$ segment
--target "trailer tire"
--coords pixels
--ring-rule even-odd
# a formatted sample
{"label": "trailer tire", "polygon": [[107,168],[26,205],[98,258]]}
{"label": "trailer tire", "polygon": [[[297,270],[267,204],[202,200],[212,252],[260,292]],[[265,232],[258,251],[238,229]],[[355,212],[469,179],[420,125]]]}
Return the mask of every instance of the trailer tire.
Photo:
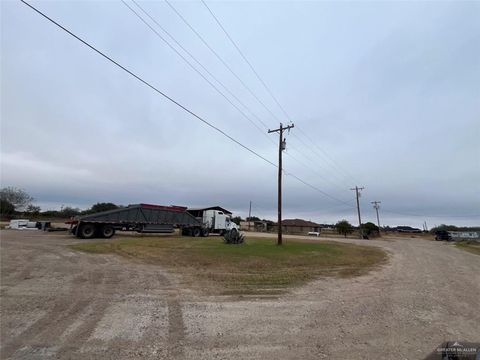
{"label": "trailer tire", "polygon": [[209,235],[209,230],[208,228],[204,228],[203,230],[202,228],[202,237],[208,237]]}
{"label": "trailer tire", "polygon": [[83,224],[79,227],[77,236],[84,239],[91,239],[95,237],[96,231],[96,227],[94,224],[86,223],[88,224]]}
{"label": "trailer tire", "polygon": [[202,232],[200,228],[196,227],[195,228],[194,227],[192,231],[192,235],[193,237],[197,237],[201,236]]}
{"label": "trailer tire", "polygon": [[115,233],[115,229],[113,226],[109,225],[105,225],[103,226],[102,227],[100,233],[102,237],[107,238],[107,239],[112,237]]}

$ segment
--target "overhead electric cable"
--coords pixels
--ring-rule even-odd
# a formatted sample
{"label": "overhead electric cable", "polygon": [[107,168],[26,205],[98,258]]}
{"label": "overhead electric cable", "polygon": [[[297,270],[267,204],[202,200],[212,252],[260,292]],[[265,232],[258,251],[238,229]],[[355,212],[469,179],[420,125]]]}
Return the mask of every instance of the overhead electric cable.
{"label": "overhead electric cable", "polygon": [[185,18],[168,0],[164,0],[165,2],[190,29],[212,53],[227,69],[257,101],[273,118],[273,119],[277,121],[277,117],[265,104],[251,89],[235,72],[228,64],[208,43],[203,37]]}
{"label": "overhead electric cable", "polygon": [[[172,50],[179,56],[196,72],[213,88],[223,97],[236,109],[240,112],[243,117],[244,117],[253,125],[264,135],[268,138],[263,130],[247,115],[235,104],[214,84],[202,73],[187,59],[159,33],[144,19],[131,7],[125,2],[127,1],[122,0],[122,3],[129,9],[158,37],[166,43],[169,47]],[[207,71],[217,82],[218,82],[222,85],[217,79]],[[241,103],[237,97],[237,101]]]}
{"label": "overhead electric cable", "polygon": [[480,217],[480,214],[459,215],[441,215],[437,214],[431,215],[426,214],[406,213],[394,211],[387,210],[383,208],[383,212],[386,212],[399,215],[406,216],[422,217],[429,218],[427,217],[440,218],[469,218]]}
{"label": "overhead electric cable", "polygon": [[[301,153],[304,158],[309,160],[312,164],[319,165],[337,179],[345,185],[345,189],[351,186],[351,182],[356,183],[353,179],[341,171],[336,167],[334,162],[330,163],[329,161],[325,160],[326,158],[319,153],[309,145],[299,136],[295,134],[292,134],[295,139],[299,142],[299,146],[301,145],[311,152],[311,154],[309,153],[300,151],[301,147],[297,148],[295,147],[297,151]],[[319,159],[323,160],[320,162],[317,160]],[[311,157],[313,155],[315,159]]]}
{"label": "overhead electric cable", "polygon": [[325,196],[330,198],[336,201],[344,204],[352,208],[354,207],[354,206],[347,202],[333,196],[329,194],[314,186],[295,175],[291,173],[284,171],[287,176],[290,176],[294,178],[305,185],[321,193]]}
{"label": "overhead electric cable", "polygon": [[[214,75],[188,50],[172,35],[149,13],[135,0],[132,0],[133,3],[174,42],[184,51],[206,72],[218,83],[247,110],[266,127],[266,124],[250,109],[232,92]],[[133,9],[129,6],[125,0],[122,0],[125,6],[145,24],[155,35],[161,39],[185,61],[189,62],[175,49],[156,31]],[[305,167],[316,173],[323,179],[337,186],[339,185],[334,183],[316,170],[314,170],[303,162],[290,154],[287,154]],[[263,132],[261,133],[274,145],[274,141]],[[205,79],[205,78],[201,73],[200,75]],[[248,119],[251,123],[252,120]],[[241,115],[245,116],[247,115],[243,114]],[[195,68],[194,70],[198,72]],[[191,64],[189,64],[192,68]]]}
{"label": "overhead electric cable", "polygon": [[[297,144],[290,142],[289,148],[295,151],[303,157],[312,166],[308,166],[311,168],[313,167],[322,170],[332,178],[332,180],[329,179],[329,181],[337,186],[347,192],[347,188],[351,187],[351,181],[349,181],[338,173],[333,171],[335,169],[332,169],[322,162],[321,162],[314,158],[304,151],[301,151],[302,147],[297,147]],[[299,139],[298,136],[295,136],[296,139]]]}
{"label": "overhead electric cable", "polygon": [[[355,183],[356,182],[355,178],[351,175],[344,169],[333,159],[331,158],[329,154],[310,138],[308,134],[300,128],[298,128],[299,131],[304,137],[310,141],[310,143],[322,153],[324,158],[325,158],[331,162],[333,167],[334,167],[339,170],[337,170],[337,171],[347,178],[348,178]],[[311,147],[306,144],[305,145],[306,147],[310,149],[314,152]],[[298,139],[303,142],[300,138]]]}
{"label": "overhead electric cable", "polygon": [[[222,86],[222,88],[226,91],[242,105],[246,109],[263,125],[265,129],[269,129],[268,128],[267,124],[257,115],[250,109],[229,89],[213,74],[187,49],[172,35],[168,31],[148,12],[135,0],[131,1],[153,22],[171,39],[186,53],[206,72],[218,83]],[[125,3],[124,0],[121,1]]]}
{"label": "overhead electric cable", "polygon": [[[209,12],[215,21],[238,52],[242,58],[265,89],[267,92],[277,105],[288,120],[292,122],[291,118],[284,108],[273,93],[273,92],[267,84],[259,74],[240,48],[230,35],[226,29],[211,9],[204,0],[200,0]],[[299,128],[297,123],[296,125],[297,127],[303,135],[311,141],[315,147],[322,151],[330,160],[332,160],[324,150],[322,149],[309,138],[306,133]],[[338,168],[340,172],[344,171],[347,175],[347,177],[354,178],[340,168],[333,160],[332,162],[334,167]],[[311,149],[311,147],[307,146],[307,149]],[[342,176],[346,176],[343,173]],[[165,0],[167,3],[169,1]]]}
{"label": "overhead electric cable", "polygon": [[[346,192],[345,188],[344,188],[333,181],[317,170],[313,167],[300,160],[299,158],[293,155],[289,152],[284,153],[289,156],[300,164],[314,173],[323,180],[334,186],[339,188],[337,189],[345,190]],[[303,155],[302,153],[297,150],[295,150],[299,153]],[[289,148],[293,148],[290,145]]]}
{"label": "overhead electric cable", "polygon": [[[162,91],[127,68],[116,61],[112,58],[71,31],[29,3],[24,0],[19,0],[24,4],[68,34],[119,68],[127,73],[131,76],[159,94],[191,115],[195,118],[216,131],[249,152],[259,158],[278,169],[278,166],[260,154],[234,138],[227,133],[211,123]],[[283,169],[286,175],[293,177],[303,184],[332,199],[350,206],[349,204],[333,196],[310,184],[294,174],[285,172]]]}
{"label": "overhead electric cable", "polygon": [[35,7],[24,0],[19,0],[23,3],[42,16],[73,37],[124,71],[165,98],[179,107],[206,125],[218,132],[246,150],[273,166],[277,168],[277,165],[258,153],[240,142],[216,126],[206,120],[200,116],[160,90],[113,59],[63,26],[39,10]]}
{"label": "overhead electric cable", "polygon": [[262,78],[260,76],[248,59],[245,56],[242,51],[235,42],[218,19],[213,12],[208,6],[204,0],[201,0],[204,5],[210,13],[216,22],[223,31],[227,37],[237,50],[241,56],[248,65],[259,81],[261,82],[265,89],[269,94],[281,110],[288,120],[292,121],[290,117],[283,107],[274,95],[273,93]]}

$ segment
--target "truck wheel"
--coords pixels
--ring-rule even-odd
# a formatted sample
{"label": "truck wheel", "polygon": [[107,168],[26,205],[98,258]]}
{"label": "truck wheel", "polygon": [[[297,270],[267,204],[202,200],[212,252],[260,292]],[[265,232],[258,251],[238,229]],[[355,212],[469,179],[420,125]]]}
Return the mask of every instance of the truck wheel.
{"label": "truck wheel", "polygon": [[201,236],[201,229],[196,227],[196,228],[193,229],[192,234],[193,237],[197,237]]}
{"label": "truck wheel", "polygon": [[102,237],[107,238],[111,238],[115,233],[115,229],[113,226],[109,225],[104,225],[101,229],[101,233]]}
{"label": "truck wheel", "polygon": [[94,238],[96,228],[94,224],[82,224],[78,230],[78,236],[81,238],[85,239],[89,239]]}
{"label": "truck wheel", "polygon": [[208,237],[209,235],[209,229],[205,228],[203,229],[202,230],[202,236],[204,237]]}

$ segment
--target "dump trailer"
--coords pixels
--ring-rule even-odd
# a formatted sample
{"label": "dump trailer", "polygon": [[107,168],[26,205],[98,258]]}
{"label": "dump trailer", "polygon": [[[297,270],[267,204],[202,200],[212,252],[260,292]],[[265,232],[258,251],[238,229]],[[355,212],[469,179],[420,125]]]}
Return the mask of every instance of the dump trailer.
{"label": "dump trailer", "polygon": [[207,236],[208,232],[201,220],[196,218],[188,212],[186,207],[174,206],[166,206],[146,204],[137,204],[122,208],[76,217],[70,222],[71,226],[71,233],[80,238],[89,239],[97,237],[106,238],[111,238],[117,230],[131,230],[144,233],[172,233],[175,228],[181,228],[183,234],[187,233],[192,236]]}

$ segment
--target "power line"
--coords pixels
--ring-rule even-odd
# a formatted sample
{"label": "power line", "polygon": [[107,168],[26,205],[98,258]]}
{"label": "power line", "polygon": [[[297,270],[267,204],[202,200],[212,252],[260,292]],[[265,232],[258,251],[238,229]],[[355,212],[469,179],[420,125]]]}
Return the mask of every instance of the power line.
{"label": "power line", "polygon": [[[68,34],[119,68],[154,91],[159,94],[191,115],[195,118],[216,131],[249,152],[269,164],[277,168],[278,166],[257,152],[238,141],[227,133],[211,123],[182,104],[166,94],[153,85],[119,63],[106,54],[78,36],[68,29],[35,7],[24,0],[19,0],[24,4]],[[339,202],[350,206],[351,205],[333,196],[310,184],[294,174],[285,172],[286,175],[293,177],[303,184],[332,199]]]}
{"label": "power line", "polygon": [[167,4],[177,15],[190,29],[201,41],[212,53],[243,86],[257,101],[275,120],[278,120],[276,116],[265,104],[250,88],[235,72],[221,56],[214,50],[202,36],[185,18],[168,0],[164,0]]}
{"label": "power line", "polygon": [[[130,7],[126,1],[122,0],[122,3],[135,15],[158,37],[172,50],[180,57],[196,72],[213,88],[233,106],[244,117],[253,125],[264,135],[265,135],[262,129],[247,115],[235,104],[216,86],[189,61],[174,47],[146,21],[131,7]],[[222,83],[218,80],[205,68],[200,64],[207,72],[211,76],[221,85],[225,88]],[[173,37],[166,32],[156,21],[152,20],[153,21],[173,39]],[[135,1],[133,2],[152,19]],[[235,95],[233,95],[239,103],[245,106]],[[180,47],[196,60],[195,58],[180,45]],[[177,44],[176,40],[174,40]]]}
{"label": "power line", "polygon": [[[240,48],[230,35],[226,29],[211,9],[204,0],[200,0],[209,12],[215,21],[238,52],[243,59],[271,97],[289,121],[292,122],[291,118],[284,108],[273,93],[267,84],[259,74]],[[301,128],[297,129],[308,139],[312,142],[314,146],[324,153],[332,162],[334,166],[338,168],[340,172],[344,172],[346,173],[341,176],[345,176],[345,174],[353,180],[353,177],[352,177],[338,166],[328,155],[325,151],[316,145]],[[311,148],[307,146],[307,148]]]}
{"label": "power line", "polygon": [[213,12],[207,5],[204,0],[201,0],[204,5],[208,10],[217,23],[223,31],[227,37],[237,50],[241,56],[248,65],[259,81],[261,82],[265,89],[269,94],[278,106],[289,121],[292,121],[290,117],[265,82],[260,76],[248,59],[245,56],[234,40],[232,38],[218,19]]}
{"label": "power line", "polygon": [[[299,158],[293,155],[287,151],[286,154],[303,166],[311,171],[317,176],[321,178],[323,180],[331,185],[336,187],[339,189],[345,190],[345,189],[330,179],[313,167],[299,159]],[[289,148],[294,150],[300,154],[304,156],[306,156],[298,150],[289,145]]]}
{"label": "power line", "polygon": [[[266,127],[266,124],[250,109],[231,91],[216,77],[188,50],[179,42],[152,16],[135,0],[131,1],[153,22],[179,46],[184,51],[203,69],[233,97],[259,121]],[[151,30],[185,61],[189,65],[207,81],[216,91],[220,93],[219,89],[214,86],[208,79],[189,63],[187,59],[186,59],[154,29],[133,9],[127,4],[125,0],[122,1],[126,7],[135,15]],[[302,162],[291,154],[287,153],[288,155],[308,169],[312,170],[312,168]],[[268,140],[274,144],[273,140],[262,131],[262,134],[267,137]],[[254,125],[251,119],[250,119],[236,107],[241,113],[245,117]],[[327,180],[323,175],[319,175],[319,176],[335,185],[331,180]],[[315,169],[313,171],[319,174]],[[228,101],[234,106],[236,106],[230,102],[232,101]],[[221,95],[226,98],[224,94]],[[257,126],[256,128],[261,131]],[[301,152],[298,152],[305,156]]]}
{"label": "power line", "polygon": [[[320,163],[316,161],[310,156],[305,153],[294,147],[294,149],[300,153],[303,157],[316,166],[320,165],[324,170],[329,171],[330,174],[335,176],[336,179],[346,185],[348,185],[350,182],[344,175],[335,168],[331,166],[328,162],[324,161]],[[298,136],[294,134],[291,135],[300,142],[299,143],[304,145],[304,147],[311,151],[313,155],[317,155],[318,156],[312,148]],[[345,191],[345,189],[348,186],[342,187]],[[328,165],[329,169],[326,169]],[[322,166],[323,164],[326,166]]]}
{"label": "power line", "polygon": [[[222,88],[226,91],[246,109],[263,125],[266,130],[268,127],[262,119],[257,115],[247,106],[230,90],[214,75],[210,71],[189,51],[172,35],[152,16],[135,0],[131,1],[153,22],[166,34],[186,53],[206,72],[218,83],[222,86]],[[128,6],[124,0],[121,1]],[[134,10],[129,7],[132,11]]]}
{"label": "power line", "polygon": [[383,209],[384,212],[405,216],[423,217],[426,218],[469,218],[480,217],[480,214],[456,215],[446,215],[436,214],[432,215],[424,214],[410,213],[406,213],[394,211]]}
{"label": "power line", "polygon": [[216,126],[212,124],[188,108],[166,94],[119,63],[114,60],[110,57],[60,24],[24,0],[19,0],[23,3],[61,29],[112,63],[133,77],[159,94],[185,111],[206,125],[218,132],[246,150],[273,166],[277,168],[277,165],[258,153],[240,142]]}
{"label": "power line", "polygon": [[331,162],[332,166],[332,168],[334,168],[341,174],[346,178],[351,180],[355,180],[355,178],[353,177],[344,169],[333,159],[331,157],[328,153],[319,146],[309,137],[307,133],[300,128],[299,127],[299,132],[307,139],[311,142],[310,143],[315,147],[313,148],[304,143],[307,148],[308,148],[313,152],[319,154],[318,152],[314,151],[314,148],[318,149],[323,155],[321,156]]}

